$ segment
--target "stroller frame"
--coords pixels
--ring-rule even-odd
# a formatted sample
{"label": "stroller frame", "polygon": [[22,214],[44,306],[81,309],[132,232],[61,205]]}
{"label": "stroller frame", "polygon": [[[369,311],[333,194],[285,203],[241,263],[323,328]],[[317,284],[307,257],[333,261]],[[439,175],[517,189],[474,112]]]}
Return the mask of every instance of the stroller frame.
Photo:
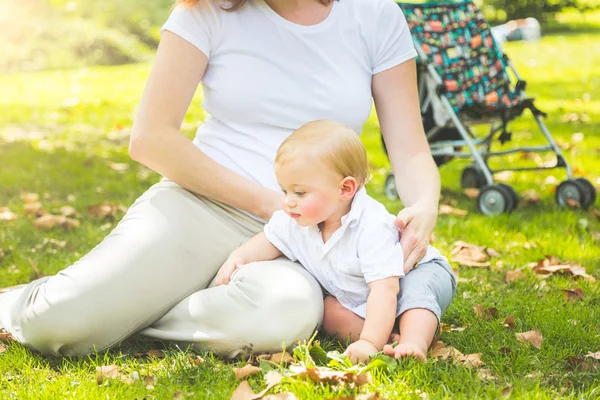
{"label": "stroller frame", "polygon": [[[518,206],[518,196],[514,189],[508,185],[495,183],[493,174],[502,171],[526,171],[565,168],[567,179],[557,187],[556,200],[560,206],[570,206],[577,205],[586,208],[595,203],[596,195],[595,187],[584,178],[573,179],[573,172],[556,142],[542,120],[547,115],[533,105],[534,100],[525,95],[526,84],[508,57],[491,37],[494,50],[502,62],[503,71],[512,90],[511,96],[518,97],[522,107],[508,118],[502,110],[501,117],[475,118],[456,111],[445,94],[446,86],[434,63],[424,51],[422,46],[413,33],[412,37],[417,53],[418,83],[420,107],[427,137],[432,155],[439,166],[454,158],[472,158],[473,165],[464,169],[461,180],[462,187],[480,189],[477,201],[478,208],[483,214],[492,215],[513,211]],[[511,139],[511,133],[506,131],[507,124],[521,115],[525,108],[530,110],[541,132],[549,144],[539,146],[515,147],[507,150],[491,151],[492,143],[498,138],[502,144]],[[538,153],[541,152],[553,152],[556,157],[556,164],[531,167],[506,167],[492,170],[488,164],[488,159],[516,153]],[[413,7],[454,7],[465,5],[476,9],[472,0],[464,0],[459,2],[403,3],[397,3],[403,9]],[[444,111],[449,118],[444,125],[438,125],[432,115],[436,112],[433,102],[433,95],[438,98]],[[390,173],[386,179],[384,191],[390,199],[397,198],[394,176]],[[471,125],[481,125],[490,124],[488,135],[476,136],[471,129]],[[435,93],[432,92],[426,81],[429,75],[435,83]]]}

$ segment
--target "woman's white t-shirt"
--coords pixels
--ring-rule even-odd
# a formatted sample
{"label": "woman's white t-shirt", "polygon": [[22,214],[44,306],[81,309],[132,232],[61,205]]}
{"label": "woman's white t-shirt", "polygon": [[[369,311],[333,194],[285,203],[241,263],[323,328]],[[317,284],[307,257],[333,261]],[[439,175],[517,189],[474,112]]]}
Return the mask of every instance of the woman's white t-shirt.
{"label": "woman's white t-shirt", "polygon": [[210,116],[198,129],[194,142],[206,155],[235,172],[273,190],[279,190],[273,167],[276,151],[283,140],[303,124],[313,120],[330,119],[343,123],[360,133],[370,113],[372,104],[371,84],[373,75],[402,63],[416,56],[406,21],[398,5],[392,0],[335,0],[327,19],[316,25],[304,26],[293,23],[281,17],[262,0],[247,0],[242,7],[233,12],[223,11],[218,0],[202,0],[192,8],[176,7],[162,28],[176,34],[195,46],[208,57],[208,66],[202,81],[204,97],[203,108]]}

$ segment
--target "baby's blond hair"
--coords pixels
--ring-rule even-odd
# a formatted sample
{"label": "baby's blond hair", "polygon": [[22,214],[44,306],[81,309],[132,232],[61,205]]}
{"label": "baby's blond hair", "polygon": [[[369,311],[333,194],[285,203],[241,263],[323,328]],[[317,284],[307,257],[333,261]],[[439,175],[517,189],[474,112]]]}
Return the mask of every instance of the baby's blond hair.
{"label": "baby's blond hair", "polygon": [[351,129],[340,123],[329,120],[319,120],[307,123],[295,131],[283,141],[278,150],[275,160],[275,165],[283,165],[295,157],[305,157],[308,163],[315,159],[324,163],[335,172],[343,177],[353,177],[357,181],[359,189],[369,180],[369,172],[366,151],[358,135]]}

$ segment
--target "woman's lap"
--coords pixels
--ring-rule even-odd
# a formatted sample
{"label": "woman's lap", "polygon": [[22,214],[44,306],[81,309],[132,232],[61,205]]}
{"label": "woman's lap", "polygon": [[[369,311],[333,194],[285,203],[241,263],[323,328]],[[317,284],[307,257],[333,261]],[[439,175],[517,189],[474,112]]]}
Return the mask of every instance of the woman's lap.
{"label": "woman's lap", "polygon": [[[200,199],[172,182],[163,181],[150,189],[138,199],[115,229],[98,246],[76,263],[56,275],[35,282],[22,289],[0,295],[0,326],[10,331],[27,346],[47,354],[64,355],[79,355],[109,347],[136,332],[170,315],[168,311],[179,303],[189,304],[192,293],[207,286],[222,263],[231,251],[260,228],[261,224],[234,210]],[[257,292],[259,302],[262,294],[272,302],[274,296],[266,287]],[[213,341],[227,342],[228,332],[222,332]],[[181,321],[182,326],[189,323],[200,324],[213,322],[196,319],[192,321]],[[321,298],[317,295],[317,308]]]}

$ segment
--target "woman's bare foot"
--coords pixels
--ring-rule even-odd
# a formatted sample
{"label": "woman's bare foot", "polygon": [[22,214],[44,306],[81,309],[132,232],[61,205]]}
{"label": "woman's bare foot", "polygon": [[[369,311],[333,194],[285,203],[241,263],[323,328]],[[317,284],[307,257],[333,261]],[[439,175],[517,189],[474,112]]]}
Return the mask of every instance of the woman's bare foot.
{"label": "woman's bare foot", "polygon": [[409,357],[412,357],[422,362],[427,362],[427,358],[426,356],[427,350],[427,346],[425,343],[421,343],[414,341],[406,341],[400,341],[396,347],[392,347],[391,345],[385,345],[383,349],[384,353],[385,354],[394,358],[397,359]]}

